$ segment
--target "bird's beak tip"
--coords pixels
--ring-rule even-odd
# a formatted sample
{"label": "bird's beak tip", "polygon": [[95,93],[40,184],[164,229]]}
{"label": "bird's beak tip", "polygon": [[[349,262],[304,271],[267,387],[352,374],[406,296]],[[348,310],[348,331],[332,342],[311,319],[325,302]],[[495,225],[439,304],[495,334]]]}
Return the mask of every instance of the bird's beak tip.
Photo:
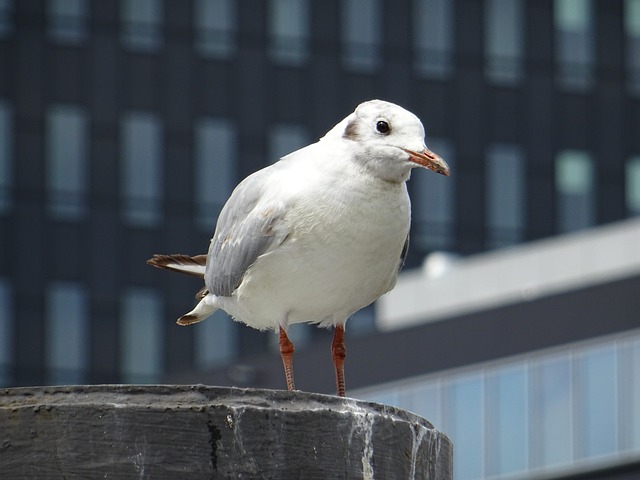
{"label": "bird's beak tip", "polygon": [[419,152],[405,149],[409,156],[410,161],[444,176],[450,176],[451,172],[449,166],[440,156],[432,152],[427,148]]}

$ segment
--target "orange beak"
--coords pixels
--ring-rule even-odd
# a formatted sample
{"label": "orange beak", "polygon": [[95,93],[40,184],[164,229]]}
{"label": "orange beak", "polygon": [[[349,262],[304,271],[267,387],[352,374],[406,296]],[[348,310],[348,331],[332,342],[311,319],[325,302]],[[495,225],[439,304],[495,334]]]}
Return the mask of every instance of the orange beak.
{"label": "orange beak", "polygon": [[435,172],[446,176],[450,176],[450,169],[446,162],[439,156],[431,151],[426,147],[424,150],[420,152],[404,149],[409,155],[412,162],[429,169]]}

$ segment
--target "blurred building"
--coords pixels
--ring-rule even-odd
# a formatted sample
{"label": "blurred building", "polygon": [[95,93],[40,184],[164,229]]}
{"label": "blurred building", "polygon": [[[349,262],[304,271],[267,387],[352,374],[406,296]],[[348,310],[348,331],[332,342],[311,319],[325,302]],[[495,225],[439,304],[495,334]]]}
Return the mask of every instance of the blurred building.
{"label": "blurred building", "polygon": [[[191,308],[199,281],[153,270],[144,263],[152,253],[204,253],[219,211],[237,181],[282,155],[318,138],[363,100],[381,97],[407,107],[424,121],[429,147],[447,159],[454,172],[451,179],[416,171],[409,185],[413,203],[412,243],[403,286],[421,272],[457,268],[471,255],[578,231],[640,215],[640,0],[403,0],[242,0],[0,0],[0,385],[183,381],[283,387],[268,376],[275,338],[232,322],[222,314],[191,328],[178,328],[173,320]],[[637,379],[637,329],[637,273],[591,285],[578,284],[537,297],[514,299],[497,314],[493,303],[475,305],[465,313],[450,311],[433,322],[418,304],[404,305],[415,316],[412,326],[386,333],[370,307],[349,322],[347,384],[365,395],[410,407],[454,432],[469,422],[484,422],[470,430],[491,439],[496,405],[512,395],[539,395],[538,403],[514,402],[513,419],[547,401],[545,374],[570,387],[571,402],[583,402],[579,388],[612,389],[612,384],[588,383],[593,367],[620,389],[629,378]],[[526,439],[529,454],[479,446],[475,457],[461,467],[459,478],[530,478],[527,470],[580,473],[593,456],[618,465],[623,451],[638,463],[638,427],[627,427],[634,404],[616,404],[616,420],[596,417],[615,431],[615,454],[585,440],[580,414],[593,421],[591,406],[557,406],[557,418],[572,418],[568,443],[550,453],[538,444],[556,433],[543,425]],[[299,372],[318,370],[317,378],[300,387],[332,391],[328,332],[302,326],[293,332]],[[435,353],[417,367],[401,339],[410,339]],[[399,364],[382,375],[369,358],[374,347],[377,361],[395,359]],[[483,290],[470,283],[465,288],[454,286],[461,301]],[[457,399],[482,398],[477,413]],[[420,270],[424,258],[436,250],[450,252],[430,259],[428,270]],[[557,303],[530,314],[528,309],[552,300]],[[628,294],[622,304],[602,292]],[[422,387],[425,401],[413,394],[399,393]],[[603,315],[584,324],[580,315]],[[357,365],[358,347],[369,355]],[[519,315],[520,322],[506,322],[509,315]],[[589,308],[565,315],[586,302]],[[455,417],[458,406],[469,417]],[[506,340],[493,351],[494,339]],[[556,417],[544,417],[552,428]]]}

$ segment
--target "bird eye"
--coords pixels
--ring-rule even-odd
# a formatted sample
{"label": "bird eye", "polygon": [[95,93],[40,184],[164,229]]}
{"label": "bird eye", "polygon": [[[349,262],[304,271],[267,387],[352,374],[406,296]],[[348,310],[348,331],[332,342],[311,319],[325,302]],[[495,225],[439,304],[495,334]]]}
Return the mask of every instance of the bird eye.
{"label": "bird eye", "polygon": [[390,128],[389,123],[383,120],[381,120],[376,123],[376,129],[379,133],[383,134],[387,134],[390,132]]}

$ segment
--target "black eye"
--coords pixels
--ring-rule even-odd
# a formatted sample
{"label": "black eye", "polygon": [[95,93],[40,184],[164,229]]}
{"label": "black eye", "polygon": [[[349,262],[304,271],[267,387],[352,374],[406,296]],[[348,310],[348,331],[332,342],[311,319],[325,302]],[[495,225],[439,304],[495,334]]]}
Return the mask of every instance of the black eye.
{"label": "black eye", "polygon": [[385,121],[381,120],[376,123],[376,129],[379,133],[383,134],[387,134],[390,132],[390,128],[389,124]]}

